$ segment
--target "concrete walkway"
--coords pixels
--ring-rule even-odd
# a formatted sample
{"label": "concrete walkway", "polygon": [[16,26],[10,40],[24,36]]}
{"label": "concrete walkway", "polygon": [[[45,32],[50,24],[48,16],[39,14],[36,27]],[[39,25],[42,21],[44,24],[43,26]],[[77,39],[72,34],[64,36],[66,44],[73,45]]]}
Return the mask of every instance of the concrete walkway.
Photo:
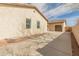
{"label": "concrete walkway", "polygon": [[37,50],[43,55],[46,56],[71,56],[72,54],[71,40],[71,33],[69,32],[65,32],[58,37],[54,39],[55,40],[49,43],[44,47],[40,49]]}

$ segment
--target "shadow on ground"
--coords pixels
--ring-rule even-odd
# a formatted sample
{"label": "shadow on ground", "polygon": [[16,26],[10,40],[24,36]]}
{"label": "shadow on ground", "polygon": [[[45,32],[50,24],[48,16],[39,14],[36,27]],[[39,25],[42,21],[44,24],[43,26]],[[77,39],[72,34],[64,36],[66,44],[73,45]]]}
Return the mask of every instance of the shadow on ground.
{"label": "shadow on ground", "polygon": [[45,56],[71,56],[72,55],[72,51],[71,40],[71,33],[69,32],[65,32],[58,37],[52,41],[42,48],[37,49],[38,52]]}

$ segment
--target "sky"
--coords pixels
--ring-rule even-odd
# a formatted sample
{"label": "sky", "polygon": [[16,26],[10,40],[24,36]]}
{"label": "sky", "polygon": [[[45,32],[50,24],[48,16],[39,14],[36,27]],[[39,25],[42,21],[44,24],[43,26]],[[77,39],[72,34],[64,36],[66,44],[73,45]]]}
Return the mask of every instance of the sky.
{"label": "sky", "polygon": [[62,21],[62,19],[66,20],[68,26],[74,26],[76,24],[76,20],[79,19],[79,4],[77,3],[36,3],[34,4],[33,2],[33,6],[34,5],[47,17],[49,21],[52,20],[57,20],[61,19]]}

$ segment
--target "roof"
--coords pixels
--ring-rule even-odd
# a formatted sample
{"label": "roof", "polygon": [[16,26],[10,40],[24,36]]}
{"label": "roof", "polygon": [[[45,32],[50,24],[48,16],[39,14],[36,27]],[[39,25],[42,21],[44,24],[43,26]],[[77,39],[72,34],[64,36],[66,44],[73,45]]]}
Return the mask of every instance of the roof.
{"label": "roof", "polygon": [[29,8],[36,9],[43,18],[47,21],[49,20],[44,16],[46,15],[42,15],[44,14],[38,10],[39,9],[34,6],[30,4],[22,3],[0,3],[0,7],[2,5],[3,6],[10,7],[14,7],[25,8]]}
{"label": "roof", "polygon": [[65,22],[66,24],[66,20],[53,20],[48,22],[49,24],[54,23],[64,23]]}

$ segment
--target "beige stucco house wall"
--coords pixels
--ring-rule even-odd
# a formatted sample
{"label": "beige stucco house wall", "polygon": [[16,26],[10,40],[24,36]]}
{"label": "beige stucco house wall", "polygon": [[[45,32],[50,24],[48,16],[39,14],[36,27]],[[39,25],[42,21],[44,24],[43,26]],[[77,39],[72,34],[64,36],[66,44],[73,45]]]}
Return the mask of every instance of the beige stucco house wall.
{"label": "beige stucco house wall", "polygon": [[65,23],[66,25],[65,21],[58,20],[60,21],[49,22],[48,25],[49,26],[47,26],[49,31],[55,31],[55,26],[57,25],[61,25],[62,27],[62,32],[65,32],[65,25],[66,27]]}
{"label": "beige stucco house wall", "polygon": [[[19,37],[28,36],[36,34],[38,34],[42,33],[47,32],[47,20],[40,12],[40,11],[35,8],[35,7],[27,5],[19,4],[0,4],[0,39],[11,38],[15,38]],[[31,28],[29,29],[26,28],[26,19],[31,19]],[[37,25],[37,21],[40,21],[40,27],[38,30]]]}

